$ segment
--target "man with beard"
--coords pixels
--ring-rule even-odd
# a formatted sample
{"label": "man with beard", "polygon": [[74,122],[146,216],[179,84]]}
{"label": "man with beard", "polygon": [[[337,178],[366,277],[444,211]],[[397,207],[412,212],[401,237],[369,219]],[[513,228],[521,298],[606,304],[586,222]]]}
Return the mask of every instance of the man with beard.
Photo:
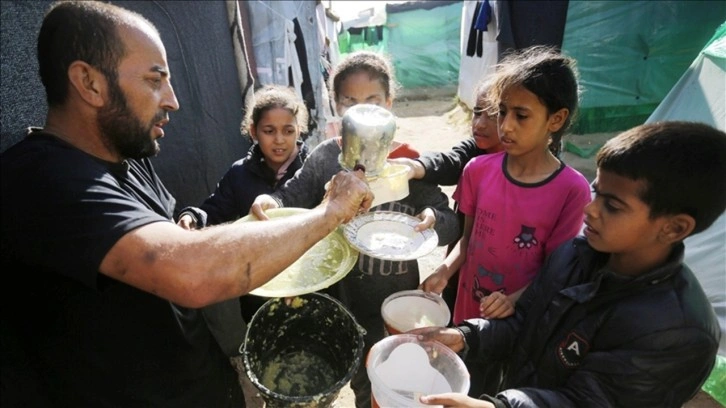
{"label": "man with beard", "polygon": [[2,303],[2,406],[132,407],[239,407],[245,404],[235,371],[213,338],[201,314],[200,307],[238,297],[267,282],[342,223],[369,207],[372,197],[361,172],[337,174],[332,180],[326,202],[303,215],[262,223],[221,225],[198,231],[185,231],[171,220],[175,201],[159,180],[148,158],[157,153],[169,112],[179,108],[171,83],[165,50],[157,30],[142,16],[109,4],[83,1],[55,3],[45,16],[38,38],[39,69],[49,107],[44,128],[31,128],[27,137],[0,156],[2,199],[1,253],[4,276]]}

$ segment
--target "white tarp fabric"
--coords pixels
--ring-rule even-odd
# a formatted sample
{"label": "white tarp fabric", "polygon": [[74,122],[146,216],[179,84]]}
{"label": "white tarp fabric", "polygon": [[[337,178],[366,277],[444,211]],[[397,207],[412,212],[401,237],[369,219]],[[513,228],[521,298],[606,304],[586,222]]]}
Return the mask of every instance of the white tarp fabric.
{"label": "white tarp fabric", "polygon": [[[647,123],[668,120],[682,120],[702,122],[726,132],[726,34],[726,21],[720,28],[716,37],[698,56],[680,79],[648,119]],[[685,263],[694,271],[710,300],[719,319],[722,335],[719,351],[719,355],[726,356],[726,212],[707,230],[686,239]]]}
{"label": "white tarp fabric", "polygon": [[387,21],[387,16],[385,8],[386,1],[373,4],[374,5],[369,9],[360,11],[357,17],[343,21],[342,24],[342,30],[346,30],[349,28],[357,28],[381,26],[385,25]]}
{"label": "white tarp fabric", "polygon": [[309,109],[311,121],[308,138],[310,144],[314,146],[325,138],[320,130],[325,126],[325,111],[322,106],[323,101],[324,81],[320,69],[320,57],[322,53],[319,37],[316,3],[307,1],[258,1],[241,2],[247,9],[251,24],[253,53],[256,63],[256,75],[259,85],[277,84],[294,87]]}
{"label": "white tarp fabric", "polygon": [[498,5],[496,1],[488,1],[492,10],[491,18],[486,31],[480,31],[481,54],[468,55],[467,50],[468,41],[471,34],[472,21],[476,18],[475,13],[477,9],[478,0],[465,0],[462,9],[461,40],[461,60],[460,64],[458,89],[457,93],[461,102],[471,109],[476,105],[476,87],[481,80],[493,72],[498,59],[498,45],[497,38],[498,26],[496,9]]}

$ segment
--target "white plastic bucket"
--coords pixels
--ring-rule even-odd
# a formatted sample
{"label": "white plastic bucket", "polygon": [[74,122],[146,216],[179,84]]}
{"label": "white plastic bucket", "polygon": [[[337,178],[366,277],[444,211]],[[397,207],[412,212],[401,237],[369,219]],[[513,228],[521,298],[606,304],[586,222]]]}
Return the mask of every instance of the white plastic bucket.
{"label": "white plastic bucket", "polygon": [[[408,334],[399,334],[389,336],[373,345],[366,358],[366,368],[372,389],[371,408],[402,407],[413,407],[426,406],[419,402],[420,396],[444,392],[469,393],[470,379],[466,366],[459,356],[446,346],[436,341],[428,342],[419,341],[416,335]],[[404,353],[399,346],[408,347]],[[411,349],[412,345],[418,346]]]}

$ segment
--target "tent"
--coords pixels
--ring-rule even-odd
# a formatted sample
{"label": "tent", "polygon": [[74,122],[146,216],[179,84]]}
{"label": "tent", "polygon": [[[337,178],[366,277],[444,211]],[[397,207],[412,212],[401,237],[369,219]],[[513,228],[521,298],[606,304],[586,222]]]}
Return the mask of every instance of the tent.
{"label": "tent", "polygon": [[490,72],[505,50],[539,44],[553,45],[577,60],[583,89],[579,117],[573,124],[573,134],[612,132],[624,130],[645,121],[658,105],[701,49],[726,14],[726,2],[678,0],[650,1],[562,0],[523,1],[507,0],[466,0],[462,1],[417,1],[374,7],[355,18],[343,21],[339,41],[341,54],[365,48],[390,55],[404,91],[450,87],[460,102],[469,109],[473,108],[475,84]]}
{"label": "tent", "polygon": [[367,10],[357,17],[343,21],[339,39],[341,55],[360,50],[370,50],[390,55],[396,74],[397,80],[404,89],[444,87],[455,89],[458,78],[459,66],[459,32],[461,24],[462,0],[434,0],[430,1],[415,1],[397,4],[387,4]]}
{"label": "tent", "polygon": [[[577,134],[621,131],[644,122],[663,99],[722,21],[726,11],[726,2],[698,1],[574,1],[545,0],[538,2],[520,2],[508,0],[466,0],[462,10],[461,63],[457,95],[470,109],[473,104],[473,84],[487,73],[502,51],[495,43],[507,42],[511,48],[520,48],[535,44],[560,45],[563,52],[577,60],[583,92],[579,117],[573,124],[573,132]],[[482,55],[466,56],[468,35],[475,20],[475,9],[483,3],[489,4],[492,12],[485,31],[481,30],[483,46]],[[551,11],[565,4],[564,14]],[[546,19],[541,18],[543,13],[550,13]],[[564,23],[564,31],[560,30],[559,23]]]}
{"label": "tent", "polygon": [[[666,120],[683,120],[705,123],[726,132],[726,22],[723,22],[713,37],[706,45],[686,71],[656,109],[646,121],[648,123]],[[718,317],[722,333],[717,364],[703,389],[726,406],[726,213],[723,213],[709,229],[686,239],[685,261],[695,273],[713,306]]]}
{"label": "tent", "polygon": [[[335,54],[326,44],[331,43],[337,52],[337,42],[329,41],[334,23],[320,2],[302,1],[217,1],[203,2],[167,1],[118,1],[114,3],[141,14],[157,26],[167,51],[173,86],[182,107],[170,115],[171,121],[165,128],[166,136],[161,143],[162,151],[152,160],[162,180],[177,200],[178,209],[188,205],[197,205],[213,192],[217,182],[233,162],[245,155],[251,142],[240,133],[244,102],[254,88],[273,83],[294,86],[304,99],[311,112],[310,131],[306,137],[313,146],[324,138],[321,131],[330,112],[321,65],[330,60],[320,56]],[[36,39],[44,13],[51,1],[3,1],[0,10],[1,71],[2,89],[0,95],[0,152],[23,138],[27,126],[42,126],[47,111],[44,90],[37,74]]]}

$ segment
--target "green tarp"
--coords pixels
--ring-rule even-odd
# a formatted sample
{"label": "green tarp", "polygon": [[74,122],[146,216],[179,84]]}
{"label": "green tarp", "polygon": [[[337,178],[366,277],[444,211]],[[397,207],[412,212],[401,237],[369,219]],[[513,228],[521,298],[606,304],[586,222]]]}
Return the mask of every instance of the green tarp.
{"label": "green tarp", "polygon": [[386,5],[386,25],[344,30],[338,37],[341,55],[360,50],[370,50],[391,55],[397,79],[404,89],[455,85],[458,80],[460,57],[460,37],[462,2],[449,2],[425,2],[429,5],[412,3],[404,6]]}
{"label": "green tarp", "polygon": [[579,121],[575,122],[573,132],[577,134],[618,131],[643,123],[647,119],[688,67],[723,20],[726,13],[726,2],[719,1],[570,1],[562,50],[578,61],[583,89]]}

